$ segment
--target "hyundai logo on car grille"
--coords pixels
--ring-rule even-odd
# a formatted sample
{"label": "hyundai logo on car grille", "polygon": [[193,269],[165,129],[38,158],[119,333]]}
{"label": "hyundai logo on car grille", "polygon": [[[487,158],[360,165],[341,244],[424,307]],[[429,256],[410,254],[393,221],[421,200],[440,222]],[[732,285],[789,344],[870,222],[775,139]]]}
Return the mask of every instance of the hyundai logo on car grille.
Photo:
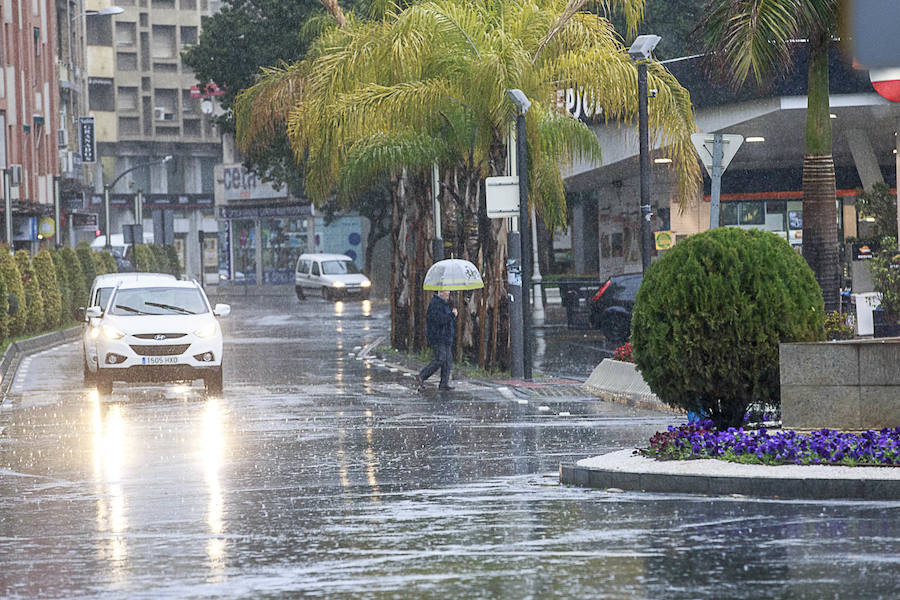
{"label": "hyundai logo on car grille", "polygon": [[166,339],[166,336],[163,334],[158,334],[154,336],[154,339],[158,341],[161,341]]}

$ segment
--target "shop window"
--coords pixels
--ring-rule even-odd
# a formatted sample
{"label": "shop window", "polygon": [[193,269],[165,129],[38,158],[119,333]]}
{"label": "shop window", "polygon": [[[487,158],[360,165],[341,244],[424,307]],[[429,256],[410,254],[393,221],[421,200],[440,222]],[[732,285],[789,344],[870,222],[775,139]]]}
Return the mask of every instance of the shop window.
{"label": "shop window", "polygon": [[720,215],[719,222],[720,226],[734,226],[738,224],[738,216],[739,210],[738,208],[739,202],[724,202],[720,204]]}
{"label": "shop window", "polygon": [[745,201],[739,203],[740,211],[740,225],[765,225],[764,202],[760,201]]}

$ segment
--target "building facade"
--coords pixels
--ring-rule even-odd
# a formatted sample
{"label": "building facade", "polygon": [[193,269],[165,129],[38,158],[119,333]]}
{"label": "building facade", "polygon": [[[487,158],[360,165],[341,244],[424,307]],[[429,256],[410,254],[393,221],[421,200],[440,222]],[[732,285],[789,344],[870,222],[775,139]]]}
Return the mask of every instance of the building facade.
{"label": "building facade", "polygon": [[12,236],[16,246],[34,250],[43,238],[51,239],[56,229],[47,219],[52,219],[55,190],[59,173],[58,146],[58,119],[59,89],[56,60],[56,4],[47,0],[1,0],[0,5],[0,171],[2,178],[0,189],[4,219],[9,205],[12,213]]}
{"label": "building facade", "polygon": [[[208,0],[124,0],[117,3],[123,12],[104,18],[85,19],[88,110],[94,119],[97,143],[97,161],[93,166],[93,189],[86,195],[83,210],[98,214],[102,228],[106,199],[103,191],[109,187],[109,217],[112,234],[121,232],[124,224],[143,223],[145,231],[154,230],[158,243],[175,244],[188,276],[200,279],[201,258],[200,231],[215,245],[217,228],[214,203],[215,165],[221,161],[221,139],[211,120],[214,97],[220,93],[213,85],[200,89],[192,72],[181,63],[181,49],[198,41],[202,17],[219,8]],[[204,280],[217,281],[217,268],[204,260]]]}

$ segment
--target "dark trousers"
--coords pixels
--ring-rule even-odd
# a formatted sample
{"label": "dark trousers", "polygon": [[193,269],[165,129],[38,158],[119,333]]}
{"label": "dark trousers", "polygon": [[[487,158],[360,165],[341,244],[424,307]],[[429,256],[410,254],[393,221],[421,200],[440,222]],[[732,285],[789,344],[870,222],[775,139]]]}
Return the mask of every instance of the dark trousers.
{"label": "dark trousers", "polygon": [[427,379],[436,371],[440,368],[440,386],[448,386],[451,371],[452,359],[451,344],[439,344],[432,347],[434,355],[434,357],[430,363],[426,365],[419,375],[423,381]]}

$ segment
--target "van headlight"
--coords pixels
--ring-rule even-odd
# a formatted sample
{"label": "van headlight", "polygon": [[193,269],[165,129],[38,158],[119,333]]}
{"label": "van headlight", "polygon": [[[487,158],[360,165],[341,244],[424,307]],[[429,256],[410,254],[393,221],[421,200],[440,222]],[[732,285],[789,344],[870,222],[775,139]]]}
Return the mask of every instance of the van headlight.
{"label": "van headlight", "polygon": [[197,337],[204,338],[209,338],[215,336],[218,332],[218,325],[214,322],[209,324],[194,332]]}
{"label": "van headlight", "polygon": [[369,280],[365,280],[361,282],[360,287],[365,288],[367,288],[371,286],[371,282]]}
{"label": "van headlight", "polygon": [[345,284],[341,281],[337,281],[333,282],[333,287],[337,288],[341,288],[345,287]]}
{"label": "van headlight", "polygon": [[117,340],[122,338],[125,334],[116,328],[109,325],[103,325],[102,330],[104,337],[110,340]]}

